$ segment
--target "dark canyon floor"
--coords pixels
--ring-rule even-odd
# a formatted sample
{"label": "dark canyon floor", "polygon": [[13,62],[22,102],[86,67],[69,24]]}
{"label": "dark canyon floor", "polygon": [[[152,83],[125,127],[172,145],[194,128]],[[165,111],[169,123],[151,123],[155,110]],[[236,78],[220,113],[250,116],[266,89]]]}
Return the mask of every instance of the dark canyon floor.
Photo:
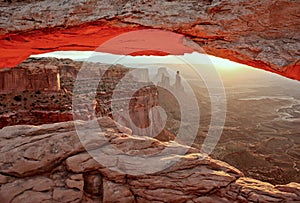
{"label": "dark canyon floor", "polygon": [[[247,69],[242,67],[238,70],[219,70],[220,74],[223,79],[227,102],[226,120],[222,135],[218,143],[211,156],[215,158],[226,162],[238,168],[247,176],[275,184],[286,183],[293,181],[300,182],[300,116],[299,112],[300,102],[300,83],[267,72]],[[201,82],[191,79],[190,81],[194,88],[198,91],[199,104],[201,111],[201,126],[199,131],[199,135],[195,141],[195,147],[200,148],[203,141],[206,136],[211,117],[210,112],[210,99],[205,85]]]}

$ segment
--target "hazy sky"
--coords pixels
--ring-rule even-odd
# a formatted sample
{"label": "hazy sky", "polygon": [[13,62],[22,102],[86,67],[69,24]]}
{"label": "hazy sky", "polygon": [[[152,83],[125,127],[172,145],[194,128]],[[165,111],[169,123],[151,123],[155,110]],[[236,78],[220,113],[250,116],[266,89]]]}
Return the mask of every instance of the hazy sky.
{"label": "hazy sky", "polygon": [[190,54],[185,54],[181,56],[170,55],[166,56],[132,56],[118,55],[106,53],[90,51],[58,51],[54,52],[51,52],[43,54],[35,55],[30,56],[33,57],[46,57],[65,58],[69,58],[75,60],[87,60],[93,62],[99,62],[111,64],[116,64],[114,63],[123,64],[147,64],[151,63],[164,64],[186,64],[187,61],[193,64],[213,64],[221,68],[244,68],[249,66],[240,64],[224,59],[208,55],[201,54],[197,52],[194,52]]}
{"label": "hazy sky", "polygon": [[195,52],[178,56],[177,55],[159,56],[132,56],[118,55],[106,53],[90,51],[57,51],[43,54],[35,55],[30,56],[33,57],[46,57],[65,58],[69,58],[73,60],[96,62],[111,64],[120,64],[131,67],[146,67],[152,64],[170,65],[175,64],[181,69],[187,64],[196,64],[196,68],[210,67],[211,69],[213,66],[224,80],[241,80],[252,79],[259,80],[263,82],[264,79],[281,80],[290,80],[276,74],[234,62],[224,59],[208,55],[202,54]]}

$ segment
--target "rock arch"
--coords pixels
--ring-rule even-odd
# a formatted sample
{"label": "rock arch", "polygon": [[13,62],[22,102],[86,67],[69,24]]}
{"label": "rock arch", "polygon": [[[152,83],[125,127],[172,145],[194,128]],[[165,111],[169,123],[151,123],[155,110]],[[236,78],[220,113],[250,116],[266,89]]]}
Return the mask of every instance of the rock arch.
{"label": "rock arch", "polygon": [[94,0],[80,0],[75,3],[70,1],[48,0],[41,1],[22,1],[2,2],[0,9],[0,52],[1,56],[0,67],[13,67],[25,59],[31,54],[60,50],[93,50],[104,41],[117,35],[129,31],[148,28],[167,30],[184,35],[201,45],[206,53],[277,73],[290,78],[300,80],[300,64],[299,55],[300,45],[299,41],[300,21],[299,14],[300,4],[293,0],[263,1],[256,0],[252,1],[217,0],[209,1],[192,1],[188,0],[180,1],[147,1],[143,0],[127,1],[118,1],[113,4],[107,0],[98,1]]}

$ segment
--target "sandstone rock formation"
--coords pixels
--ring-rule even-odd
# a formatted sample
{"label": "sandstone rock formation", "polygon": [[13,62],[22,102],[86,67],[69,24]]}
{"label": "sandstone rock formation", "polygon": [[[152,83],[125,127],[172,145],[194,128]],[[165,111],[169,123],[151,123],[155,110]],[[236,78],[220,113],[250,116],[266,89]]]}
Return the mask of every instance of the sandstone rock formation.
{"label": "sandstone rock formation", "polygon": [[26,90],[29,91],[34,91],[38,90],[47,91],[60,91],[60,82],[59,71],[58,67],[49,65],[45,65],[44,67],[35,66],[31,66],[27,67],[23,65],[29,65],[27,64],[22,64],[13,69],[0,69],[0,94],[13,92],[18,93]]}
{"label": "sandstone rock formation", "polygon": [[[175,202],[221,202],[300,202],[300,185],[296,183],[275,186],[267,183],[244,177],[240,171],[225,163],[206,157],[195,149],[191,148],[186,155],[176,155],[176,152],[186,147],[175,142],[163,143],[151,138],[132,135],[130,130],[116,125],[112,120],[104,118],[98,121],[103,130],[95,136],[91,136],[99,130],[91,128],[88,122],[79,122],[90,136],[86,136],[84,140],[79,141],[73,122],[69,122],[36,126],[15,126],[3,128],[0,132],[0,183],[0,202],[28,202],[32,203],[43,202]],[[127,165],[126,161],[134,160],[134,156],[141,155],[148,157],[153,156],[168,147],[172,148],[173,153],[165,154],[165,158],[169,160],[170,166],[162,170],[152,174],[131,175],[122,172],[129,172],[136,169],[146,167],[142,165]],[[93,152],[101,149],[105,151],[109,146],[113,146],[120,150],[117,154],[111,153],[106,156],[102,156],[99,163],[92,158],[90,154],[85,151],[83,145]],[[117,161],[121,154],[127,154],[130,158]],[[154,164],[161,162],[157,160]]]}
{"label": "sandstone rock formation", "polygon": [[[66,1],[62,2],[58,0],[24,1],[1,2],[0,15],[1,67],[12,67],[19,63],[33,53],[40,53],[57,50],[93,50],[108,39],[125,32],[147,28],[151,28],[167,30],[185,35],[190,39],[198,43],[207,53],[278,73],[291,78],[300,79],[299,69],[299,37],[300,25],[299,10],[300,4],[295,0],[263,1],[256,0],[252,1],[219,0],[185,1],[117,1],[113,3],[107,0],[98,1],[94,0]],[[193,50],[185,48],[189,41],[172,37],[168,40],[175,40],[170,45],[174,45],[169,53],[176,54]],[[110,50],[115,53],[123,53],[119,46]],[[151,53],[161,54],[159,50],[152,50]],[[145,49],[135,53],[147,53]]]}
{"label": "sandstone rock formation", "polygon": [[[154,126],[163,124],[162,123],[159,112],[154,113],[150,116],[150,109],[158,105],[158,93],[156,88],[150,82],[140,83],[145,86],[136,89],[137,81],[141,78],[135,78],[130,74],[130,70],[135,70],[119,65],[108,65],[96,63],[89,63],[88,66],[93,68],[87,72],[86,78],[77,81],[78,83],[80,94],[84,99],[79,101],[79,106],[72,110],[72,96],[76,78],[79,71],[84,62],[78,62],[67,59],[44,58],[40,59],[31,58],[25,61],[13,69],[4,69],[0,70],[0,128],[10,125],[27,124],[32,124],[37,125],[49,123],[61,122],[73,120],[73,113],[81,119],[88,120],[94,111],[97,116],[113,116],[115,120],[119,122],[123,125],[131,128],[135,134],[140,134],[139,128],[147,128],[153,120],[156,124],[147,130],[144,134],[158,134],[161,130]],[[94,106],[90,106],[91,101],[85,98],[89,97],[91,84],[97,84],[99,83],[96,96],[96,102]],[[139,69],[137,75],[143,77],[147,82],[148,74],[148,70],[144,69]],[[123,81],[123,85],[119,89],[115,89],[125,75],[127,75],[126,81]],[[100,82],[98,80],[102,74]]]}
{"label": "sandstone rock formation", "polygon": [[[129,128],[118,126],[108,119],[99,121],[104,130],[96,136],[88,136],[80,142],[72,122],[61,123],[38,126],[12,126],[0,130],[0,202],[166,202],[300,202],[300,187],[298,182],[285,185],[274,185],[245,177],[236,169],[223,162],[208,158],[191,148],[187,155],[174,155],[178,152],[188,148],[175,142],[164,143],[151,138],[134,136]],[[277,73],[288,77],[300,80],[299,47],[299,3],[293,0],[263,1],[208,0],[158,1],[112,1],[80,0],[76,1],[44,0],[32,1],[2,0],[0,8],[0,67],[14,67],[32,54],[42,53],[57,50],[94,50],[101,44],[114,37],[126,32],[151,28],[171,31],[180,35],[167,34],[160,38],[162,42],[169,39],[168,51],[157,50],[157,46],[135,47],[131,55],[152,54],[162,55],[171,54],[180,54],[193,51],[189,40],[196,42],[209,54],[222,57]],[[98,163],[84,150],[83,143],[89,150],[106,149],[110,144],[121,150],[128,156],[139,155],[153,155],[170,146],[174,153],[165,155],[164,159],[175,163],[162,171],[151,174],[139,175],[125,174],[121,172],[142,169],[144,165],[133,165],[117,160],[118,153],[102,157],[102,162]],[[0,87],[6,89],[8,84],[20,91],[13,81],[20,76],[18,72],[15,76],[0,78]],[[65,65],[62,71],[69,79],[76,74],[72,66]],[[100,50],[123,54],[129,51],[116,46]],[[60,113],[50,116],[54,122],[67,120],[70,118]],[[96,131],[86,121],[79,124],[86,129],[86,136]],[[10,123],[19,116],[6,112]],[[133,102],[139,112],[141,107]],[[141,35],[139,39],[148,37]],[[4,84],[4,80],[11,81]],[[38,111],[44,115],[44,111]]]}

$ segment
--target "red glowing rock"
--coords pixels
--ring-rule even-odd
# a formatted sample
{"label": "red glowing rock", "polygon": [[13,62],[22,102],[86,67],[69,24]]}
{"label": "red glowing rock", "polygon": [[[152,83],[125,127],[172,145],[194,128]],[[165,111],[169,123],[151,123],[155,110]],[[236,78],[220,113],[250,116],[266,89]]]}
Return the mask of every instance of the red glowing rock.
{"label": "red glowing rock", "polygon": [[[60,50],[94,50],[99,46],[120,34],[143,29],[157,29],[171,31],[180,35],[164,37],[158,34],[154,40],[142,41],[148,38],[147,34],[137,35],[124,43],[129,46],[122,46],[102,47],[100,51],[109,51],[113,53],[137,55],[152,55],[179,54],[191,52],[187,48],[188,40],[182,40],[184,35],[201,46],[206,53],[277,73],[287,77],[300,80],[299,49],[299,19],[298,14],[300,4],[294,0],[262,1],[253,1],[243,2],[226,0],[222,1],[163,1],[158,4],[151,1],[140,3],[128,1],[117,1],[108,5],[95,0],[83,4],[79,2],[67,1],[47,1],[22,1],[2,2],[0,9],[1,16],[0,21],[0,67],[14,67],[30,55]],[[168,48],[161,53],[158,45]],[[135,46],[136,42],[140,46]]]}
{"label": "red glowing rock", "polygon": [[[0,50],[1,57],[0,68],[16,66],[27,58],[32,54],[38,54],[62,50],[94,51],[105,52],[116,54],[130,55],[134,56],[143,55],[157,55],[162,56],[170,54],[179,55],[186,53],[190,53],[194,50],[181,43],[184,36],[174,33],[151,29],[151,30],[140,27],[128,27],[126,28],[110,26],[104,24],[90,25],[86,24],[86,25],[71,28],[67,30],[61,29],[43,30],[39,30],[23,33],[21,37],[19,34],[12,34],[3,36],[0,40],[1,45]],[[117,37],[123,33],[122,37]],[[115,40],[109,40],[113,38]]]}
{"label": "red glowing rock", "polygon": [[[130,27],[119,27],[107,25],[104,23],[96,24],[85,24],[81,26],[70,28],[66,30],[61,28],[37,30],[22,33],[22,35],[17,33],[4,35],[0,39],[0,51],[1,57],[0,64],[0,68],[9,67],[14,67],[23,61],[31,55],[63,50],[94,51],[136,56],[143,55],[150,55],[163,56],[171,54],[175,55],[179,55],[192,52],[196,50],[192,48],[183,40],[184,36],[179,34],[152,29],[146,29],[142,26]],[[297,62],[283,68],[273,68],[269,65],[259,60],[254,60],[240,53],[224,49],[216,49],[215,47],[203,46],[203,50],[208,54],[225,58],[279,74],[294,79],[300,80],[300,66]]]}

